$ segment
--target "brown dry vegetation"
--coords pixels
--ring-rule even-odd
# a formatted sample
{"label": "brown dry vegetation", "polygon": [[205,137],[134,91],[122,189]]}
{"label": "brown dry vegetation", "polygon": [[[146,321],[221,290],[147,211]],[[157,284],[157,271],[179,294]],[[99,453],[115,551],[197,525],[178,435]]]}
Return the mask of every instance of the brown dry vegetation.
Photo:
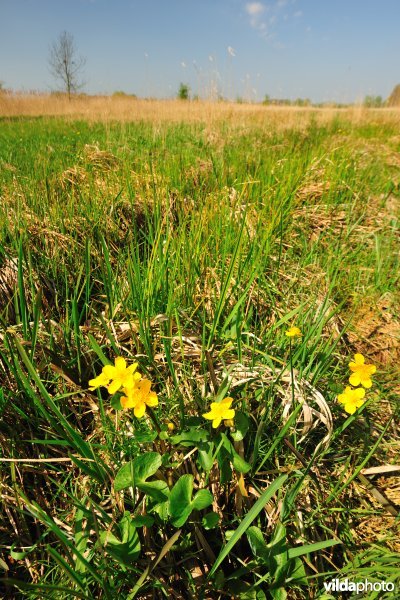
{"label": "brown dry vegetation", "polygon": [[239,125],[268,123],[275,128],[277,125],[281,128],[305,127],[309,120],[303,116],[313,116],[319,124],[328,123],[339,116],[357,122],[396,123],[400,124],[400,108],[368,109],[358,105],[348,108],[283,107],[223,102],[142,99],[123,97],[91,96],[79,95],[69,100],[65,94],[23,94],[1,93],[0,98],[0,117],[31,116],[54,116],[95,121],[149,121],[155,123],[160,122],[215,122],[228,121]]}

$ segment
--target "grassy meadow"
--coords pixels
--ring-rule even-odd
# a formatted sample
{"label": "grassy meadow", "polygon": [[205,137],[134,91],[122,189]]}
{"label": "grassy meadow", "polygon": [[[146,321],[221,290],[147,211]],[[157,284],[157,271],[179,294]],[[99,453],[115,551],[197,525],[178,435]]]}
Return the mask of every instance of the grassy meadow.
{"label": "grassy meadow", "polygon": [[[0,491],[0,595],[5,598],[63,599],[304,599],[341,597],[326,591],[324,584],[333,579],[390,583],[388,591],[369,592],[368,598],[396,598],[400,592],[400,466],[399,414],[400,302],[399,281],[400,111],[272,108],[245,105],[127,100],[83,99],[68,103],[62,98],[9,98],[0,96]],[[111,375],[97,386],[92,379],[111,371],[118,356],[133,365],[157,395],[158,405],[143,390],[144,416],[136,417],[132,408],[121,409],[130,386],[109,391]],[[352,384],[365,395],[351,414],[338,399],[348,386],[355,353],[376,367],[371,386]],[[221,410],[220,424],[203,416]]]}

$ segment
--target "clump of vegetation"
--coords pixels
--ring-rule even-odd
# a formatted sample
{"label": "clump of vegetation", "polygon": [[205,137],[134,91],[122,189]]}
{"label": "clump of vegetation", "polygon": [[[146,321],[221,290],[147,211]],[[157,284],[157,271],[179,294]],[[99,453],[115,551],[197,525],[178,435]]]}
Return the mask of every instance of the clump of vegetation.
{"label": "clump of vegetation", "polygon": [[398,417],[399,303],[398,235],[397,124],[350,121],[336,116],[319,125],[311,111],[301,111],[303,120],[288,130],[273,122],[204,124],[94,123],[57,119],[13,119],[2,121],[0,223],[0,361],[1,365],[0,488],[2,499],[0,566],[6,575],[0,584],[4,598],[194,598],[319,598],[325,593],[324,583],[336,579],[385,581],[398,587],[398,508],[391,473],[396,473],[398,442],[394,425]]}
{"label": "clump of vegetation", "polygon": [[137,97],[136,95],[131,93],[127,93],[121,90],[116,90],[118,91],[113,92],[112,97],[115,98],[132,98],[136,99]]}
{"label": "clump of vegetation", "polygon": [[190,86],[184,83],[180,83],[180,84],[177,96],[180,100],[189,100],[190,94]]}
{"label": "clump of vegetation", "polygon": [[365,107],[370,108],[380,108],[385,105],[384,104],[382,97],[380,96],[367,95],[365,98],[363,103]]}
{"label": "clump of vegetation", "polygon": [[392,92],[386,102],[386,106],[393,107],[400,106],[400,84],[399,84],[394,87],[394,88]]}

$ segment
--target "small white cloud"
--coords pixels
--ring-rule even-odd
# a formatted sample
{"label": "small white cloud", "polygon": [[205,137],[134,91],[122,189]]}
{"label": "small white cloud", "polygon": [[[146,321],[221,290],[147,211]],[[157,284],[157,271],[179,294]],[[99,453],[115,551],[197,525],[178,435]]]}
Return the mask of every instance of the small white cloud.
{"label": "small white cloud", "polygon": [[293,16],[294,18],[298,18],[302,16],[303,14],[301,10],[298,11],[297,10],[294,14],[293,12]]}
{"label": "small white cloud", "polygon": [[[289,20],[290,17],[285,10],[289,3],[294,4],[297,0],[270,0],[267,2],[249,2],[244,6],[249,19],[250,26],[254,29],[267,41],[276,48],[282,48],[283,46],[277,39],[276,31],[279,23]],[[291,16],[302,17],[302,12],[298,10]]]}
{"label": "small white cloud", "polygon": [[246,10],[247,14],[253,17],[262,14],[265,10],[265,5],[260,2],[251,2],[246,4]]}
{"label": "small white cloud", "polygon": [[228,46],[227,50],[229,55],[233,57],[237,56],[236,55],[236,53],[234,49],[230,46]]}
{"label": "small white cloud", "polygon": [[264,13],[269,11],[269,7],[261,2],[250,2],[245,5],[245,9],[249,17],[250,26],[254,29],[262,31],[266,29],[266,23],[262,20],[262,16]]}
{"label": "small white cloud", "polygon": [[182,60],[181,65],[183,68],[186,68],[186,63],[183,61]]}

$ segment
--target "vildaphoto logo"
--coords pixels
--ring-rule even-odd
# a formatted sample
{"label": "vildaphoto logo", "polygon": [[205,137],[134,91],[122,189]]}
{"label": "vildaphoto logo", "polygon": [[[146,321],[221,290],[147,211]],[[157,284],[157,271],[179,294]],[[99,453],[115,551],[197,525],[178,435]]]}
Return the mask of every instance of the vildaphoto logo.
{"label": "vildaphoto logo", "polygon": [[355,592],[358,594],[369,591],[382,592],[386,591],[393,592],[395,588],[394,582],[373,582],[366,579],[363,581],[354,582],[347,579],[333,579],[328,582],[324,582],[325,592],[340,592],[344,591]]}

